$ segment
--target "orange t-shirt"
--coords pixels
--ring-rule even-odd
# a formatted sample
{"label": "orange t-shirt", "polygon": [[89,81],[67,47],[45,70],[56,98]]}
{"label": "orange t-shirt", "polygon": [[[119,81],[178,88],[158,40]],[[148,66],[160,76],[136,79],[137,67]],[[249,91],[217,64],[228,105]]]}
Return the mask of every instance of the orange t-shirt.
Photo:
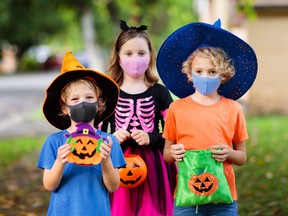
{"label": "orange t-shirt", "polygon": [[[190,96],[185,98],[177,100],[171,103],[166,118],[163,137],[175,143],[183,144],[186,150],[201,150],[210,149],[211,145],[222,144],[226,144],[231,147],[233,147],[233,143],[238,143],[248,139],[248,135],[246,127],[245,117],[241,106],[238,102],[222,97],[217,103],[207,106],[195,102]],[[229,185],[233,200],[237,200],[237,196],[234,171],[231,163],[227,161],[224,162],[224,172]]]}

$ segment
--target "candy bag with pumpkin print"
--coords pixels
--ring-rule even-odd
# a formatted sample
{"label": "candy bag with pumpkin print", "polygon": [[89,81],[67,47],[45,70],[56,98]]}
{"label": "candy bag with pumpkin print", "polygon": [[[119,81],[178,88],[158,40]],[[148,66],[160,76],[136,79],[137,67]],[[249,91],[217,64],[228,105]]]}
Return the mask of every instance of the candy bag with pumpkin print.
{"label": "candy bag with pumpkin print", "polygon": [[189,150],[185,152],[185,156],[181,162],[178,162],[178,186],[176,196],[176,206],[192,206],[205,204],[210,203],[224,203],[228,204],[233,202],[228,183],[225,176],[222,162],[217,162],[212,156],[211,150]]}

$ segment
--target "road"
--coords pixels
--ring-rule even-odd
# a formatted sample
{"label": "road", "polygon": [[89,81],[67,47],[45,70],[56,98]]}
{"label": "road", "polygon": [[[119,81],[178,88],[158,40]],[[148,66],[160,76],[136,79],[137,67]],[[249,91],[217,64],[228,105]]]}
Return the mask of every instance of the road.
{"label": "road", "polygon": [[57,130],[46,121],[42,113],[42,104],[45,97],[45,90],[52,80],[57,76],[59,72],[41,72],[37,73],[29,74],[1,75],[0,78],[0,97],[1,101],[0,110],[0,138],[15,136],[45,134],[45,135]]}

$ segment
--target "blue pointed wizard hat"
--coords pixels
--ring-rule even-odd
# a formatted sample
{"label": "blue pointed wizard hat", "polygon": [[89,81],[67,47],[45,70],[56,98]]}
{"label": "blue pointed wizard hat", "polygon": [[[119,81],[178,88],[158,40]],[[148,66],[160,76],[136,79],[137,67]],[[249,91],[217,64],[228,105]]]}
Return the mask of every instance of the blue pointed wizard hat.
{"label": "blue pointed wizard hat", "polygon": [[219,18],[214,24],[214,25],[198,22],[191,23],[181,27],[171,34],[164,42],[161,46],[157,56],[157,69],[160,77],[168,89],[175,95],[181,98],[192,95],[195,91],[193,84],[187,82],[187,76],[182,71],[182,64],[197,48],[205,46],[212,47],[221,47],[233,61],[235,69],[235,74],[233,78],[219,87],[218,93],[223,96],[235,100],[239,99],[242,96],[250,89],[256,78],[258,65],[257,64],[257,58],[255,53],[251,46],[241,39],[228,31],[221,28],[221,22]]}

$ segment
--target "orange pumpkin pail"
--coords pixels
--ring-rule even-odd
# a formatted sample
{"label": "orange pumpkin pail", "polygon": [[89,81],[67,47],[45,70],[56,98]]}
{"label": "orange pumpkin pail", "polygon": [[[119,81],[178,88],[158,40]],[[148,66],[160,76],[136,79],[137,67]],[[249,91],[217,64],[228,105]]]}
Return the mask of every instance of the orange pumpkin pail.
{"label": "orange pumpkin pail", "polygon": [[146,164],[142,158],[139,155],[135,154],[124,154],[124,155],[126,162],[126,166],[122,168],[119,169],[120,175],[120,187],[127,188],[133,188],[137,187],[141,184],[143,183],[146,178],[147,174],[147,168]]}

